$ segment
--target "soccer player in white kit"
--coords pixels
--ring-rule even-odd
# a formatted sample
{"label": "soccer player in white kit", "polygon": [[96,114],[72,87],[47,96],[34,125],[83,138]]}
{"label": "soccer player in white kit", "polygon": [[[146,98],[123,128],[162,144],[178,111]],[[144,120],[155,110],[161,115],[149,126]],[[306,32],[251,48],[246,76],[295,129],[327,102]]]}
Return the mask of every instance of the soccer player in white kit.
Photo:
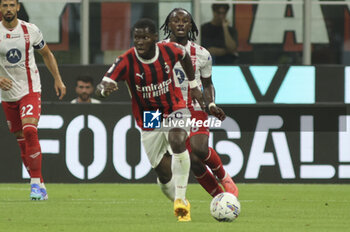
{"label": "soccer player in white kit", "polygon": [[[212,61],[210,53],[204,48],[194,42],[198,33],[197,27],[192,18],[191,14],[183,8],[176,8],[170,12],[161,28],[166,36],[165,42],[176,42],[184,46],[186,50],[191,57],[192,63],[195,70],[195,77],[200,87],[203,87],[203,96],[207,104],[209,113],[221,120],[224,120],[226,116],[223,110],[215,105],[215,90],[211,79],[212,71]],[[232,179],[224,169],[220,158],[214,149],[208,146],[209,131],[208,127],[203,126],[198,128],[192,128],[187,144],[187,149],[189,150],[191,159],[191,169],[197,180],[208,193],[214,197],[223,191],[219,183],[220,182],[226,191],[231,193],[238,197],[238,189]],[[177,63],[174,68],[175,74],[179,81],[184,99],[187,101],[187,108],[191,111],[192,119],[204,121],[208,118],[208,114],[202,110],[198,105],[193,103],[191,97],[188,93],[188,80],[181,66]],[[171,180],[167,183],[162,183],[158,181],[164,193],[171,199],[172,191]],[[211,170],[211,173],[206,167],[207,165]],[[215,175],[219,181],[216,180]]]}
{"label": "soccer player in white kit", "polygon": [[47,46],[39,29],[34,25],[18,19],[17,14],[20,8],[20,3],[16,0],[0,0],[0,8],[2,15],[2,20],[0,23],[0,83],[2,106],[6,117],[10,132],[14,134],[20,148],[22,160],[28,171],[31,178],[31,185],[30,200],[48,200],[48,195],[42,178],[41,167],[42,156],[37,131],[37,127],[40,116],[41,108],[41,86],[39,73],[35,62],[34,53],[36,49],[41,55],[47,67],[51,73],[54,79],[54,87],[57,95],[61,100],[66,93],[66,88],[61,78],[55,57]]}

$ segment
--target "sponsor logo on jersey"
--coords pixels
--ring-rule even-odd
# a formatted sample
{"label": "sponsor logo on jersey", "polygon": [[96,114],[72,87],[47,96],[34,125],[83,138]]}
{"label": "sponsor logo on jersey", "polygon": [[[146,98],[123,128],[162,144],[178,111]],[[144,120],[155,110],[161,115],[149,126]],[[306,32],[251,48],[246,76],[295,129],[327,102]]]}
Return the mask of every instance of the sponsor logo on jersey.
{"label": "sponsor logo on jersey", "polygon": [[21,51],[15,48],[12,49],[10,49],[6,54],[6,58],[8,62],[14,64],[20,61],[22,56],[21,52],[19,52]]}
{"label": "sponsor logo on jersey", "polygon": [[170,69],[169,65],[165,62],[164,64],[165,64],[164,68],[166,73],[169,74],[170,70]]}
{"label": "sponsor logo on jersey", "polygon": [[20,34],[8,34],[7,32],[6,37],[8,39],[12,39],[21,37],[20,36]]}
{"label": "sponsor logo on jersey", "polygon": [[169,92],[169,85],[171,84],[172,80],[170,79],[167,80],[160,83],[154,84],[152,83],[149,85],[144,86],[136,85],[136,90],[143,93],[142,94],[144,99],[150,99],[148,98],[158,97]]}
{"label": "sponsor logo on jersey", "polygon": [[144,73],[138,74],[140,73],[136,73],[136,76],[142,79],[144,78]]}
{"label": "sponsor logo on jersey", "polygon": [[180,84],[182,84],[185,79],[185,75],[183,71],[181,69],[175,68],[174,70],[176,78],[177,78]]}
{"label": "sponsor logo on jersey", "polygon": [[161,117],[160,117],[162,113],[157,109],[157,111],[144,111],[143,114],[143,127],[146,128],[151,129],[160,128],[161,126]]}

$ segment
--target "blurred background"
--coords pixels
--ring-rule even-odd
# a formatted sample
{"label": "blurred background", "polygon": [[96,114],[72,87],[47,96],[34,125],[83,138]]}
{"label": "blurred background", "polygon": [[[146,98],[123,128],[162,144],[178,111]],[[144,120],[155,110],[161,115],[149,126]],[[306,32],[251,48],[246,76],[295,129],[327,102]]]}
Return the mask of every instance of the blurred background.
{"label": "blurred background", "polygon": [[[197,25],[202,25],[212,19],[211,3],[227,3],[231,6],[226,16],[230,25],[236,29],[239,58],[238,64],[260,65],[285,64],[297,65],[306,64],[349,64],[350,39],[349,12],[350,1],[335,1],[305,0],[306,4],[301,0],[265,0],[253,1],[243,0],[235,1],[181,0],[176,1],[158,0],[136,1],[95,0],[22,0],[21,18],[37,25],[42,31],[46,40],[55,54],[60,64],[111,64],[117,55],[127,50],[131,45],[131,27],[138,19],[145,17],[153,19],[160,28],[171,9],[181,7],[191,12]],[[305,47],[305,43],[311,43],[311,49]],[[310,60],[302,60],[310,55]],[[160,40],[164,33],[159,32]]]}

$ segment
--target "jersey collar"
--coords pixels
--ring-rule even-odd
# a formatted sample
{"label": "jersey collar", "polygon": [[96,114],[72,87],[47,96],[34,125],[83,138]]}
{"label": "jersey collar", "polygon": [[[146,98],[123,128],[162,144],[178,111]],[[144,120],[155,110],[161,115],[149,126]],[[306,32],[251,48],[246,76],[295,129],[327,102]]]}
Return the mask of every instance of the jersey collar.
{"label": "jersey collar", "polygon": [[155,50],[156,48],[155,55],[152,59],[150,59],[148,60],[143,58],[139,56],[135,47],[134,48],[134,49],[136,56],[140,62],[141,61],[142,63],[149,64],[150,64],[154,62],[158,59],[159,53],[159,49],[157,44],[156,43]]}
{"label": "jersey collar", "polygon": [[17,28],[18,28],[18,26],[23,22],[19,19],[16,20],[18,20],[17,25],[13,28],[10,29],[6,28],[3,24],[3,20],[0,21],[0,23],[1,27],[8,31],[8,32],[12,32],[13,31]]}

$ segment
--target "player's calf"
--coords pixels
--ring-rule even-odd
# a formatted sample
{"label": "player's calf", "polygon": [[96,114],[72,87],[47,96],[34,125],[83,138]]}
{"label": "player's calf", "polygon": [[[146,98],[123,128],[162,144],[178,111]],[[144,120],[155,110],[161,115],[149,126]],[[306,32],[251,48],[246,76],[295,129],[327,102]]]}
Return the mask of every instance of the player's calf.
{"label": "player's calf", "polygon": [[31,178],[41,178],[41,161],[42,159],[41,154],[41,150],[38,138],[37,129],[36,125],[27,123],[23,127],[23,133],[26,143],[26,157],[28,164],[28,165],[30,172]]}
{"label": "player's calf", "polygon": [[195,176],[198,182],[210,195],[214,197],[215,196],[223,191],[218,182],[212,173],[208,171],[207,167],[203,164],[203,163],[195,154],[191,153],[191,169]]}
{"label": "player's calf", "polygon": [[213,148],[209,147],[209,151],[206,158],[203,161],[213,172],[218,179],[222,180],[225,176],[226,171],[224,170],[222,162],[219,156]]}

